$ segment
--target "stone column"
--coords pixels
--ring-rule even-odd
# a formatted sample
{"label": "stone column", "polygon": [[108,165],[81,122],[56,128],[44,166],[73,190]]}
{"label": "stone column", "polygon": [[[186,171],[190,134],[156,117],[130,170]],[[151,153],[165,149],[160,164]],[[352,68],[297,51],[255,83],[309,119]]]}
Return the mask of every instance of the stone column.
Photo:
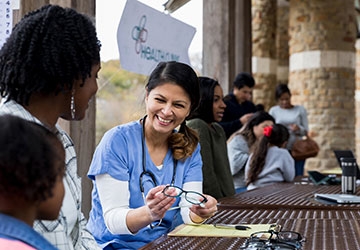
{"label": "stone column", "polygon": [[354,2],[350,0],[334,0],[330,2],[321,0],[290,0],[289,41],[290,63],[289,87],[292,92],[292,103],[304,105],[308,113],[310,135],[317,141],[321,149],[318,156],[306,160],[306,170],[314,169],[321,170],[338,166],[332,150],[337,149],[349,149],[355,151],[355,102],[354,98],[355,90],[355,54],[356,24]]}
{"label": "stone column", "polygon": [[276,48],[275,44],[276,30],[276,20],[277,0],[271,0],[267,1],[259,0],[252,0],[252,54],[253,52],[252,61],[252,71],[256,84],[253,93],[253,102],[256,104],[263,104],[266,110],[275,104],[274,95],[274,91],[276,84],[276,68],[277,64],[276,59]]}
{"label": "stone column", "polygon": [[356,117],[355,115],[356,120],[355,125],[355,133],[356,137],[355,141],[356,149],[356,158],[359,159],[360,155],[360,39],[357,39],[356,44],[356,78],[355,76],[356,81],[355,100],[355,109]]}
{"label": "stone column", "polygon": [[287,84],[289,75],[289,48],[288,44],[289,40],[288,29],[289,25],[289,2],[285,0],[278,0],[277,13],[276,41],[276,47],[277,69],[277,83],[282,83]]}

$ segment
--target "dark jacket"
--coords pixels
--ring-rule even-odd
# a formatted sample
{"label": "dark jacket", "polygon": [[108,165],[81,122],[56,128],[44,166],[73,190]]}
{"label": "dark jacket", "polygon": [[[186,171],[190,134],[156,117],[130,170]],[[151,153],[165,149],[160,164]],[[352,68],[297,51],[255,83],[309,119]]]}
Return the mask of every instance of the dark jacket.
{"label": "dark jacket", "polygon": [[228,95],[224,97],[224,101],[227,106],[225,110],[223,118],[221,122],[219,123],[223,128],[225,132],[227,140],[234,132],[235,132],[241,128],[243,124],[242,125],[239,119],[243,116],[243,115],[256,112],[256,108],[254,104],[250,101],[246,101],[240,104],[237,102],[236,97],[232,94],[228,94]]}

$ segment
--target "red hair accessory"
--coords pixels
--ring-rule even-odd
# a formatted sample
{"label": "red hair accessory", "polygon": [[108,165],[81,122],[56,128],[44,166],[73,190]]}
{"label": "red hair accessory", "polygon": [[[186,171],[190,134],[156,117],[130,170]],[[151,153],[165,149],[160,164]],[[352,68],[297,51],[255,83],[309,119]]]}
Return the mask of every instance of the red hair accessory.
{"label": "red hair accessory", "polygon": [[272,126],[267,126],[266,128],[265,126],[263,132],[264,136],[269,137],[271,136],[272,130],[273,129]]}

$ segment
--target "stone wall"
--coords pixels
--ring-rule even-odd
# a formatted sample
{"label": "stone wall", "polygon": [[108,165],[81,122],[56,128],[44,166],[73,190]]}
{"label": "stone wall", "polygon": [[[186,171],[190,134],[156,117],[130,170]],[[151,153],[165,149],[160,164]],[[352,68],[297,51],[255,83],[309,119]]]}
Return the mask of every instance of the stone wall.
{"label": "stone wall", "polygon": [[252,61],[252,70],[256,85],[253,92],[253,102],[257,104],[264,104],[266,111],[275,104],[274,95],[274,89],[276,85],[276,48],[275,44],[276,32],[276,20],[277,7],[276,0],[271,0],[267,1],[261,0],[252,0],[252,54],[253,52]]}
{"label": "stone wall", "polygon": [[306,168],[319,170],[337,167],[336,159],[333,153],[333,149],[355,149],[355,102],[354,98],[355,88],[355,52],[354,48],[356,33],[354,3],[349,0],[335,0],[330,2],[319,0],[290,0],[289,25],[289,38],[290,64],[289,87],[292,91],[292,100],[294,104],[300,104],[304,105],[308,113],[310,135],[320,144],[321,151],[317,157],[307,160]]}
{"label": "stone wall", "polygon": [[355,131],[356,139],[355,137],[356,153],[357,159],[360,159],[360,40],[358,39],[356,43],[356,68],[355,83],[356,81],[355,88],[355,112],[356,114]]}
{"label": "stone wall", "polygon": [[289,44],[288,46],[289,38],[288,30],[289,24],[289,5],[288,1],[282,0],[278,0],[277,16],[276,39],[276,47],[277,69],[277,83],[283,83],[287,84],[289,75]]}

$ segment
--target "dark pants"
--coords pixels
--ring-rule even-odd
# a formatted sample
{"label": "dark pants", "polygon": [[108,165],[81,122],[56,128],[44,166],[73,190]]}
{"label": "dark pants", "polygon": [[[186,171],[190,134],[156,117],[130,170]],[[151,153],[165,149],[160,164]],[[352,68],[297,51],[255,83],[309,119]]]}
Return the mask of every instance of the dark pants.
{"label": "dark pants", "polygon": [[304,174],[304,170],[305,160],[295,160],[295,176],[303,176]]}

